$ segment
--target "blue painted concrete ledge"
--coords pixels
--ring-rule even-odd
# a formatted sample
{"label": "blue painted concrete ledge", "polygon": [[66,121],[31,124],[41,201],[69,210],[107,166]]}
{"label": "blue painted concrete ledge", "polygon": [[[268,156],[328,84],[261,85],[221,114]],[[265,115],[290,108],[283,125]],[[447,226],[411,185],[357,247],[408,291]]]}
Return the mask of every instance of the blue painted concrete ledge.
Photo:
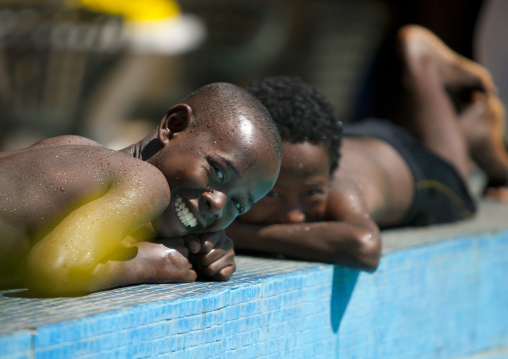
{"label": "blue painted concrete ledge", "polygon": [[97,293],[77,298],[34,298],[25,289],[0,292],[0,358],[152,358],[156,357],[189,358],[458,358],[494,359],[508,358],[508,205],[482,201],[477,218],[463,223],[420,229],[387,231],[383,233],[384,252],[380,268],[373,275],[328,264],[238,256],[238,270],[229,282],[135,286]]}

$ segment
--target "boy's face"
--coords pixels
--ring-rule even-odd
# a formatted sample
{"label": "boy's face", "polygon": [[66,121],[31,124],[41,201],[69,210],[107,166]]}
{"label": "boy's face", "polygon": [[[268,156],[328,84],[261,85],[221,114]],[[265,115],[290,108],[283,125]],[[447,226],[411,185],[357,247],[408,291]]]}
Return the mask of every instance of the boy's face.
{"label": "boy's face", "polygon": [[280,174],[273,189],[248,212],[240,217],[243,222],[259,224],[294,223],[310,222],[322,220],[325,214],[328,199],[330,175],[330,161],[328,147],[324,145],[316,145],[306,142],[298,144],[292,144],[288,142],[283,142],[283,156]]}
{"label": "boy's face", "polygon": [[219,123],[204,124],[199,128],[189,127],[175,134],[165,147],[154,156],[153,162],[165,175],[171,191],[171,201],[164,213],[153,223],[159,234],[165,237],[180,237],[190,233],[214,232],[225,228],[239,215],[250,209],[254,203],[263,197],[273,185],[279,172],[279,162],[275,151],[256,127],[249,120],[241,119]]}

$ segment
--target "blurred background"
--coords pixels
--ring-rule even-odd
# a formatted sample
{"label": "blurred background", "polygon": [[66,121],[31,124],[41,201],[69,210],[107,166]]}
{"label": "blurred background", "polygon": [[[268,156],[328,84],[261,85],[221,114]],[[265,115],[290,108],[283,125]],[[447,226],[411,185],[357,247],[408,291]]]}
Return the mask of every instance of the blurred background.
{"label": "blurred background", "polygon": [[389,110],[392,85],[398,80],[393,59],[393,36],[399,27],[408,23],[420,24],[431,29],[456,51],[485,65],[492,71],[502,96],[508,92],[508,64],[507,28],[508,1],[502,0],[222,0],[70,0],[0,0],[0,151],[28,146],[41,138],[65,134],[83,135],[113,148],[120,148],[144,137],[160,120],[168,108],[194,89],[212,81],[227,81],[242,86],[268,75],[285,75],[298,76],[315,85],[327,95],[345,122],[352,121],[367,115],[383,115]]}

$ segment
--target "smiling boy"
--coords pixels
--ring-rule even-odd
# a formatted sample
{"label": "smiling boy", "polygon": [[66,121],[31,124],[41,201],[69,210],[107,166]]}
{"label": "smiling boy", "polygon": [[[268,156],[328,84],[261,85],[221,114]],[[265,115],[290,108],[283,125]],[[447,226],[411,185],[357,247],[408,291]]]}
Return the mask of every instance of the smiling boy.
{"label": "smiling boy", "polygon": [[35,291],[52,295],[80,294],[137,283],[189,282],[195,280],[198,274],[210,279],[227,280],[236,269],[232,241],[224,235],[224,229],[239,215],[245,212],[271,189],[279,172],[280,162],[280,138],[269,114],[257,99],[239,87],[224,83],[216,83],[202,87],[169,110],[155,130],[141,141],[120,151],[108,149],[91,140],[76,136],[64,136],[43,140],[25,149],[0,153],[0,282],[3,286],[24,285]]}
{"label": "smiling boy", "polygon": [[280,175],[272,191],[226,230],[234,241],[236,249],[276,254],[302,259],[328,262],[368,271],[377,269],[381,253],[381,228],[401,226],[417,226],[451,222],[467,218],[475,213],[475,205],[466,187],[471,153],[490,179],[504,186],[508,185],[508,155],[502,145],[504,112],[489,74],[484,68],[454,53],[429,31],[416,25],[400,29],[398,47],[404,66],[404,80],[410,105],[405,120],[419,138],[419,142],[403,129],[386,120],[372,119],[344,126],[344,133],[331,105],[318,90],[298,79],[282,77],[266,78],[248,87],[267,107],[278,126],[283,142],[283,157]]}

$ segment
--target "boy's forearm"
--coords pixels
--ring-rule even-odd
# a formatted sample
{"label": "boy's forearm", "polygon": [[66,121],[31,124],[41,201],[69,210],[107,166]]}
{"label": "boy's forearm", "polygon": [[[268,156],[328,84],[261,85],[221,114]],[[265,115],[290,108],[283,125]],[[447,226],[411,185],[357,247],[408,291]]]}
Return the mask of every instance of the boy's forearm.
{"label": "boy's forearm", "polygon": [[142,283],[144,278],[143,271],[135,261],[131,260],[109,260],[103,263],[99,263],[93,268],[85,270],[76,269],[68,271],[64,276],[55,272],[53,276],[41,275],[37,268],[28,271],[27,282],[28,288],[37,292],[52,295],[80,295],[102,290],[109,289],[131,284]]}
{"label": "boy's forearm", "polygon": [[139,260],[135,258],[130,260],[122,261],[110,260],[104,263],[100,263],[90,277],[88,288],[88,292],[92,292],[124,286],[137,284],[160,283],[172,283],[188,281],[189,282],[194,281],[195,277],[185,281],[183,277],[186,271],[180,270],[176,268],[171,268],[172,272],[168,275],[167,270],[158,270],[157,266],[150,263],[150,261]]}
{"label": "boy's forearm", "polygon": [[115,288],[128,285],[139,284],[144,282],[142,272],[138,266],[130,261],[108,261],[108,262],[97,265],[87,284],[87,292],[94,292],[102,290]]}
{"label": "boy's forearm", "polygon": [[40,266],[29,265],[27,280],[27,285],[29,289],[48,295],[79,295],[129,285],[148,283],[162,283],[193,282],[197,275],[188,259],[188,253],[181,239],[168,240],[166,244],[146,242],[137,242],[129,246],[120,246],[109,256],[91,268],[87,269],[77,268],[63,272],[54,270],[50,276],[45,270],[40,270]]}
{"label": "boy's forearm", "polygon": [[239,222],[236,222],[227,229],[227,233],[235,243],[235,248],[275,254],[279,254],[298,259],[311,260],[337,264],[352,268],[369,271],[375,270],[379,262],[381,251],[380,231],[376,228],[369,229],[342,222],[323,222],[292,224],[278,224],[267,226],[252,225]]}

